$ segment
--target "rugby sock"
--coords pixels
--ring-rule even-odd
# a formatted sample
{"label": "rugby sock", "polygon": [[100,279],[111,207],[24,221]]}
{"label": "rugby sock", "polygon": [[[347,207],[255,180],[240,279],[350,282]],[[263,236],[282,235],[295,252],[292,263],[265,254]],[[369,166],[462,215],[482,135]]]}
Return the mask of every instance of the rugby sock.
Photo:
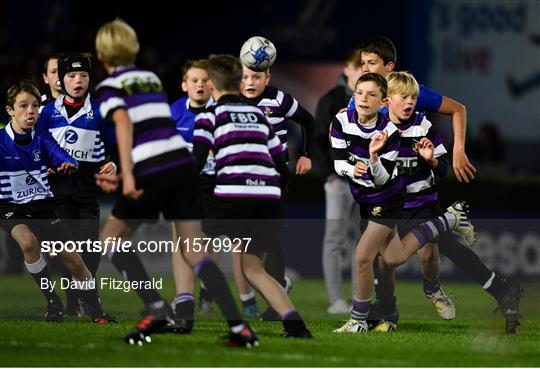
{"label": "rugby sock", "polygon": [[440,286],[440,278],[439,278],[434,282],[427,280],[424,276],[423,281],[423,290],[425,295],[429,295],[433,294],[439,290]]}
{"label": "rugby sock", "polygon": [[364,300],[359,299],[355,296],[353,300],[353,306],[351,312],[351,318],[358,320],[366,320],[368,316],[371,305],[371,298]]}
{"label": "rugby sock", "polygon": [[437,238],[448,230],[453,229],[456,223],[456,219],[455,215],[447,211],[443,216],[440,216],[430,221],[423,223],[411,230],[413,234],[419,242],[421,247],[425,246],[427,243],[431,243],[436,242]]}
{"label": "rugby sock", "polygon": [[283,326],[286,332],[290,335],[294,336],[301,332],[305,331],[307,328],[302,318],[296,310],[291,310],[282,316],[282,320]]}
{"label": "rugby sock", "polygon": [[216,301],[228,323],[230,327],[239,325],[243,323],[240,313],[236,305],[231,292],[224,275],[222,272],[212,259],[211,257],[206,256],[194,266],[194,271],[200,278]]}
{"label": "rugby sock", "polygon": [[94,278],[89,279],[84,281],[80,281],[74,278],[72,280],[76,283],[77,293],[82,302],[83,302],[86,313],[93,319],[101,317],[103,313],[97,292],[95,288],[95,284],[96,282]]}
{"label": "rugby sock", "polygon": [[239,294],[242,305],[245,308],[251,306],[256,306],[257,304],[255,296],[255,293],[252,291],[246,294]]}
{"label": "rugby sock", "polygon": [[[142,281],[137,285],[144,286],[146,282],[151,283],[151,280],[146,271],[138,255],[130,251],[126,252],[115,252],[112,254],[111,261],[116,268],[127,281]],[[141,288],[134,289],[146,306],[161,299],[161,297],[155,289],[146,289],[141,287]]]}
{"label": "rugby sock", "polygon": [[205,301],[209,303],[212,303],[213,300],[211,295],[208,290],[205,287],[201,286],[199,296],[199,301]]}
{"label": "rugby sock", "polygon": [[175,307],[175,311],[178,319],[190,320],[194,320],[194,296],[190,293],[181,293],[176,295],[175,300],[176,305]]}
{"label": "rugby sock", "polygon": [[24,262],[27,269],[36,283],[41,292],[44,296],[48,303],[61,301],[60,297],[56,294],[55,290],[51,291],[52,287],[52,281],[50,273],[45,260],[41,254],[39,258],[35,263],[30,263]]}
{"label": "rugby sock", "polygon": [[490,277],[483,286],[483,289],[495,298],[495,299],[500,300],[504,296],[506,292],[504,288],[506,284],[507,280],[501,277],[493,272]]}
{"label": "rugby sock", "polygon": [[470,247],[458,242],[453,236],[451,232],[447,232],[439,237],[439,252],[447,257],[458,267],[479,283],[480,285],[485,286],[486,291],[491,294],[492,291],[498,288],[500,277],[495,280],[492,288],[488,288],[490,287],[489,281],[493,274],[493,273]]}

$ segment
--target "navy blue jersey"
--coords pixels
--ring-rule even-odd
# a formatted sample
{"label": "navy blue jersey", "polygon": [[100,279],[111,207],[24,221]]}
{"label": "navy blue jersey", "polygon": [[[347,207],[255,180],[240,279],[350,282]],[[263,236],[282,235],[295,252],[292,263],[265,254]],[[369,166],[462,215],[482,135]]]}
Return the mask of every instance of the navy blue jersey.
{"label": "navy blue jersey", "polygon": [[[398,175],[398,170],[396,165],[400,144],[399,132],[395,125],[379,112],[377,123],[367,126],[358,123],[356,111],[347,111],[338,114],[333,118],[331,132],[331,142],[335,158],[334,163],[336,174],[348,178],[353,196],[360,204],[377,204],[383,201],[402,195],[404,188],[404,183],[402,177]],[[388,136],[387,143],[379,153],[379,158],[388,176],[383,183],[378,183],[378,179],[373,174],[373,168],[370,163],[369,156],[369,147],[371,140],[383,130],[387,130]],[[358,160],[368,164],[369,168],[366,174],[359,178],[354,176],[354,166]]]}
{"label": "navy blue jersey", "polygon": [[47,167],[55,168],[66,162],[78,165],[77,161],[66,153],[47,132],[40,132],[32,131],[32,141],[26,145],[20,145],[15,142],[15,135],[10,123],[4,129],[0,130],[0,202],[6,203],[21,204],[43,199],[53,196],[47,178]]}
{"label": "navy blue jersey", "polygon": [[[436,112],[439,110],[442,103],[442,95],[441,95],[435,91],[428,88],[421,84],[419,84],[419,94],[417,99],[416,110],[424,112]],[[346,109],[351,110],[355,110],[354,98],[352,96]],[[387,108],[385,108],[380,111],[386,114]]]}
{"label": "navy blue jersey", "polygon": [[69,117],[64,101],[65,95],[60,95],[55,101],[45,106],[40,114],[36,128],[38,132],[48,131],[51,135],[68,154],[78,160],[80,166],[78,171],[71,176],[51,175],[50,183],[54,193],[59,194],[82,196],[95,196],[98,191],[95,181],[95,175],[104,163],[106,152],[105,148],[111,146],[115,142],[114,126],[102,119],[97,101],[88,95],[83,105],[73,116]]}
{"label": "navy blue jersey", "polygon": [[[171,105],[171,110],[172,118],[176,124],[176,129],[186,142],[187,148],[191,153],[193,150],[193,135],[196,115],[204,111],[215,102],[211,97],[204,108],[193,108],[189,106],[189,100],[187,96],[181,98],[172,104]],[[212,152],[209,152],[207,161],[202,171],[204,174],[213,176],[215,173],[215,160]]]}
{"label": "navy blue jersey", "polygon": [[437,191],[435,187],[435,176],[431,166],[415,152],[415,146],[417,141],[424,137],[428,138],[434,145],[434,157],[439,160],[439,165],[443,165],[446,167],[447,162],[446,157],[447,152],[440,136],[434,129],[430,121],[421,113],[416,112],[408,121],[396,125],[401,132],[401,143],[397,160],[399,174],[404,176],[406,186],[407,194],[406,200],[404,208],[417,208],[427,203],[437,201],[438,197]]}

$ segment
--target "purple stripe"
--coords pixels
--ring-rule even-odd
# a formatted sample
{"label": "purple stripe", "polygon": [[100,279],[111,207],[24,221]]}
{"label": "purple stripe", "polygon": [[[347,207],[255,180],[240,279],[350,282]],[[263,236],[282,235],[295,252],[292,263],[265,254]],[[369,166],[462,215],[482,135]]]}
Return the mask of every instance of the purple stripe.
{"label": "purple stripe", "polygon": [[98,99],[100,103],[104,102],[109,99],[114,97],[118,97],[124,100],[125,102],[125,97],[121,92],[117,90],[113,90],[109,88],[103,88],[103,90],[98,91]]}
{"label": "purple stripe", "polygon": [[207,137],[203,136],[194,135],[192,143],[199,142],[209,145],[207,146],[213,146],[213,144]]}
{"label": "purple stripe", "polygon": [[162,103],[160,102],[168,103],[166,93],[162,92],[158,93],[138,93],[134,95],[129,96],[125,96],[124,98],[129,107],[133,107],[144,104],[149,103]]}
{"label": "purple stripe", "polygon": [[370,157],[369,154],[369,149],[366,147],[360,146],[356,146],[356,145],[348,148],[349,151],[355,155],[361,158],[366,158],[366,159]]}
{"label": "purple stripe", "polygon": [[421,163],[418,164],[422,166],[420,167],[418,172],[411,176],[405,176],[405,180],[406,184],[409,184],[423,180],[427,180],[431,175],[432,171]]}
{"label": "purple stripe", "polygon": [[[230,116],[231,112],[233,114],[237,114],[236,112],[226,111],[224,111],[216,115],[216,123],[219,122],[220,124],[233,123],[233,121]],[[257,122],[241,122],[235,121],[235,123],[245,123],[247,124],[252,123],[256,123],[261,124],[261,123],[266,121],[265,117],[259,109],[253,107],[253,111],[245,112],[238,112],[238,114],[255,114],[257,116],[258,120]]]}
{"label": "purple stripe", "polygon": [[297,315],[297,311],[293,309],[294,310],[291,310],[286,313],[282,316],[282,320],[286,320],[287,319],[292,315],[296,313]]}
{"label": "purple stripe", "polygon": [[285,147],[281,144],[270,150],[270,155],[274,156],[280,153],[285,152]]}
{"label": "purple stripe", "polygon": [[376,204],[385,200],[393,197],[402,191],[404,187],[404,183],[402,177],[398,177],[392,185],[385,187],[380,191],[370,193],[366,193],[366,190],[372,190],[355,184],[352,186],[353,182],[351,182],[351,189],[353,196],[355,200],[361,203],[372,204]]}
{"label": "purple stripe", "polygon": [[141,177],[152,174],[171,169],[177,167],[179,167],[192,162],[193,160],[191,156],[187,156],[187,157],[171,162],[164,164],[152,167],[143,171],[136,171],[136,177]]}
{"label": "purple stripe", "polygon": [[425,237],[422,231],[419,230],[421,229],[415,228],[410,231],[410,233],[411,233],[416,237],[421,247],[425,245],[430,242],[425,238]]}
{"label": "purple stripe", "polygon": [[414,199],[406,201],[405,205],[404,206],[405,209],[416,208],[423,206],[424,204],[432,202],[438,200],[438,195],[435,191],[434,193],[424,195],[415,197]]}
{"label": "purple stripe", "polygon": [[256,131],[247,130],[245,131],[239,131],[227,133],[215,138],[216,145],[224,144],[228,140],[236,139],[240,138],[253,139],[258,139],[267,140],[268,138],[267,133]]}
{"label": "purple stripe", "polygon": [[195,129],[201,128],[199,129],[204,129],[212,131],[214,127],[214,125],[210,119],[206,118],[197,118],[195,122]]}
{"label": "purple stripe", "polygon": [[208,256],[204,256],[193,268],[193,269],[196,275],[199,275],[201,269],[208,263],[213,263],[212,257]]}
{"label": "purple stripe", "polygon": [[134,138],[133,147],[146,143],[153,141],[167,139],[177,135],[176,127],[168,127],[166,128],[157,128],[140,133],[136,134]]}
{"label": "purple stripe", "polygon": [[244,159],[261,160],[268,162],[268,164],[273,164],[270,154],[266,153],[242,152],[238,152],[240,153],[230,154],[224,158],[216,160],[216,167],[221,168],[227,165],[234,164],[235,161]]}

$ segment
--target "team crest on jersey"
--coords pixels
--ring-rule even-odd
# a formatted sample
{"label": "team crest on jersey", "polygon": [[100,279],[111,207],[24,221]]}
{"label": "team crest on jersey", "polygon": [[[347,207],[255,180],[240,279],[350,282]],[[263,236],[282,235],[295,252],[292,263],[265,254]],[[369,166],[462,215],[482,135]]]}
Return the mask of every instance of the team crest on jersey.
{"label": "team crest on jersey", "polygon": [[268,107],[265,107],[263,111],[266,116],[270,116],[273,115],[273,111]]}
{"label": "team crest on jersey", "polygon": [[93,115],[93,110],[89,110],[91,111],[88,111],[86,115],[87,119],[93,119],[94,113]]}
{"label": "team crest on jersey", "polygon": [[40,150],[36,150],[32,152],[33,159],[35,162],[39,162],[41,159],[41,154]]}
{"label": "team crest on jersey", "polygon": [[377,206],[372,209],[371,214],[374,217],[380,217],[382,213],[382,209],[383,210],[381,206]]}

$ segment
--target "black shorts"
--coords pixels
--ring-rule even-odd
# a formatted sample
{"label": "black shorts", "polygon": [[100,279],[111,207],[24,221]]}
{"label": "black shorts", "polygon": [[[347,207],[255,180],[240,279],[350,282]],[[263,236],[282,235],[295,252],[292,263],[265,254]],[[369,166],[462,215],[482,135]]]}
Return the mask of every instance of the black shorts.
{"label": "black shorts", "polygon": [[235,238],[247,238],[251,239],[248,247],[245,252],[258,255],[269,251],[278,246],[277,239],[282,223],[281,200],[276,199],[254,198],[229,198],[215,197],[211,207],[211,220],[213,232],[213,236],[225,235],[232,239]]}
{"label": "black shorts", "polygon": [[122,197],[118,200],[112,211],[112,215],[119,219],[125,220],[135,226],[140,223],[157,221],[161,212],[166,220],[182,220],[201,219],[203,215],[200,182],[193,163],[181,167],[138,178],[136,182],[137,188],[145,190],[138,200],[133,200]]}
{"label": "black shorts", "polygon": [[402,238],[413,229],[421,224],[434,219],[438,217],[443,215],[444,213],[440,208],[438,202],[432,202],[422,205],[421,207],[409,209],[402,209],[401,221],[398,225],[398,229],[400,238]]}
{"label": "black shorts", "polygon": [[46,240],[58,240],[63,241],[72,240],[71,236],[56,210],[57,206],[54,200],[50,198],[48,199],[38,200],[23,204],[0,204],[0,227],[10,235],[13,228],[18,225],[23,224],[29,227],[32,232],[39,241]]}
{"label": "black shorts", "polygon": [[363,232],[367,226],[368,221],[383,225],[393,229],[399,222],[402,216],[402,211],[405,197],[399,197],[375,204],[360,204],[361,226]]}

